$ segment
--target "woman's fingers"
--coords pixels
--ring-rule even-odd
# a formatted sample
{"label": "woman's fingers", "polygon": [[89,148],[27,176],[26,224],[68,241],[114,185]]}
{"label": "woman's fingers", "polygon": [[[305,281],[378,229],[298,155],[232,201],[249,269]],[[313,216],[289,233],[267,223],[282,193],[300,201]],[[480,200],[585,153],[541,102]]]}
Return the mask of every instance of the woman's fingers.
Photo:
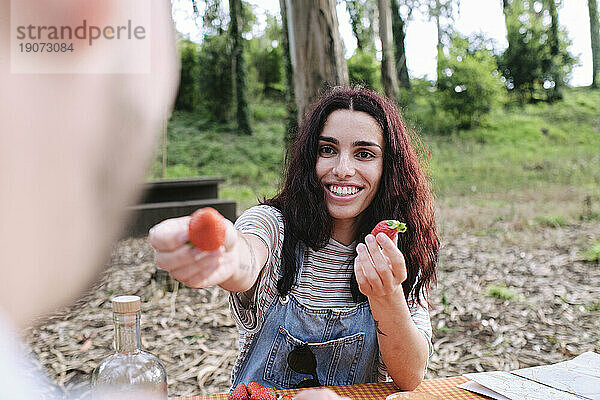
{"label": "woman's fingers", "polygon": [[366,279],[374,291],[378,291],[383,289],[383,283],[374,265],[371,254],[366,245],[360,242],[357,246],[357,251],[358,255],[357,257]]}
{"label": "woman's fingers", "polygon": [[355,275],[359,289],[365,296],[369,296],[372,292],[372,288],[369,284],[362,267],[357,256],[354,261],[354,267]]}
{"label": "woman's fingers", "polygon": [[205,276],[209,275],[214,270],[219,267],[222,253],[217,251],[211,252],[203,252],[201,261],[193,261],[188,264],[182,265],[176,268],[168,269],[170,275],[179,281],[182,282],[191,287],[196,287],[190,283],[191,277]]}
{"label": "woman's fingers", "polygon": [[172,252],[185,244],[189,239],[188,231],[190,218],[188,215],[183,217],[175,218],[164,220],[150,229],[148,237],[149,242],[153,248],[160,252]]}
{"label": "woman's fingers", "polygon": [[391,262],[389,258],[380,247],[380,240],[382,235],[388,240],[385,244],[393,243],[389,237],[383,233],[376,238],[372,235],[368,235],[364,238],[372,258],[374,267],[385,287],[393,284],[394,277],[392,273],[392,269]]}
{"label": "woman's fingers", "polygon": [[385,295],[395,290],[406,278],[406,271],[404,257],[395,244],[387,235],[382,233],[375,237],[369,234],[365,238],[365,243],[359,243],[356,248],[357,254],[354,267],[357,282],[361,291],[367,296],[380,295]]}
{"label": "woman's fingers", "polygon": [[391,272],[395,280],[401,283],[406,279],[407,275],[404,256],[395,243],[388,236],[383,233],[379,233],[376,238],[377,242],[381,247],[383,252],[382,255],[385,257],[389,264]]}
{"label": "woman's fingers", "polygon": [[156,252],[155,257],[155,261],[158,266],[164,270],[171,271],[186,265],[193,263],[198,260],[195,258],[205,256],[206,252],[202,252],[187,245],[183,245],[170,252],[160,251]]}

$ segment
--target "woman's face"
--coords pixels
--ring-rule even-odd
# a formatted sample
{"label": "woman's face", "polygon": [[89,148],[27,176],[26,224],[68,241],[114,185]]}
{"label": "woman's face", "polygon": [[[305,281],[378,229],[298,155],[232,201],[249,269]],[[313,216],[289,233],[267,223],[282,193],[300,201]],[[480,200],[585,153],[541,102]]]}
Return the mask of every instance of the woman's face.
{"label": "woman's face", "polygon": [[345,110],[337,110],[330,114],[319,137],[318,151],[316,165],[316,174],[324,189],[326,206],[331,217],[336,221],[347,220],[351,222],[367,208],[375,196],[382,176],[384,144],[383,132],[375,119],[365,112]]}

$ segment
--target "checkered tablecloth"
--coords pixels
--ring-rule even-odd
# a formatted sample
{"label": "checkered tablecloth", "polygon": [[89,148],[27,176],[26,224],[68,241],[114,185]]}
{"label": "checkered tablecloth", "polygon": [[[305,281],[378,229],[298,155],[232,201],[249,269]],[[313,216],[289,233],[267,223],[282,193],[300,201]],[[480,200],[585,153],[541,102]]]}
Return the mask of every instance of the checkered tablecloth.
{"label": "checkered tablecloth", "polygon": [[[444,400],[467,400],[471,399],[476,400],[486,399],[486,397],[455,387],[467,381],[464,377],[459,376],[450,378],[430,379],[424,380],[421,384],[415,391],[433,394]],[[354,400],[385,400],[386,396],[399,391],[397,387],[391,382],[384,383],[373,383],[356,385],[338,386],[328,387],[340,395],[349,397]],[[212,395],[203,395],[171,398],[171,400],[227,400],[227,394],[216,394]],[[276,391],[277,393],[294,395],[300,390],[296,389]]]}

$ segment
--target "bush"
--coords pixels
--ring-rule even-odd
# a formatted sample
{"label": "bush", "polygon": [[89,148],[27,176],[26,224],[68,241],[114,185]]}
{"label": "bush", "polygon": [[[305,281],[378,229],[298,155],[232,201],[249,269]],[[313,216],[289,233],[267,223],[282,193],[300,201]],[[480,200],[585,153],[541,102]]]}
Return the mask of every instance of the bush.
{"label": "bush", "polygon": [[468,129],[475,125],[480,125],[487,113],[489,113],[493,106],[500,101],[504,91],[501,76],[498,70],[495,58],[492,53],[484,48],[474,48],[467,38],[457,35],[452,40],[448,57],[444,57],[441,61],[441,68],[442,74],[438,79],[441,106],[453,117],[458,128]]}
{"label": "bush", "polygon": [[199,99],[198,92],[199,68],[198,61],[198,45],[188,40],[182,40],[179,44],[179,50],[181,66],[180,79],[177,97],[174,106],[176,110],[193,111],[197,109]]}
{"label": "bush", "polygon": [[255,69],[257,73],[256,75],[258,82],[262,83],[263,93],[266,96],[279,91],[275,86],[281,82],[283,75],[283,57],[281,48],[269,45],[264,47],[257,47],[250,50],[250,61],[249,66]]}
{"label": "bush", "polygon": [[350,84],[359,84],[372,89],[377,90],[381,90],[379,64],[376,60],[375,55],[365,51],[357,50],[355,54],[349,59],[347,61]]}
{"label": "bush", "polygon": [[434,83],[423,78],[419,79],[411,79],[411,89],[400,88],[399,102],[403,116],[406,122],[419,133],[442,135],[448,135],[455,132],[456,128],[455,124],[454,117],[442,107],[439,92],[436,88]]}
{"label": "bush", "polygon": [[233,99],[231,80],[231,43],[226,35],[207,36],[200,47],[199,58],[199,67],[202,78],[199,80],[200,100],[201,105],[206,109],[213,120],[219,122],[224,122],[228,120],[230,116]]}

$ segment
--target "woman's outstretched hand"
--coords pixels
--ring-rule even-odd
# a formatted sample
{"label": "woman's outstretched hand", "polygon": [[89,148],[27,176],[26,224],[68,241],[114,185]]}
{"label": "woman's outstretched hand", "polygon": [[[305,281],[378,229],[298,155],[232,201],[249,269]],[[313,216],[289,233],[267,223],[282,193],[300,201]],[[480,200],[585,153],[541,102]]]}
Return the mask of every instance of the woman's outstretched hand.
{"label": "woman's outstretched hand", "polygon": [[406,280],[407,274],[404,257],[393,240],[383,233],[379,233],[376,237],[369,233],[365,238],[365,243],[359,243],[356,248],[357,254],[354,264],[354,269],[358,285],[361,292],[369,298],[386,296],[394,294],[402,291],[402,283]]}
{"label": "woman's outstretched hand", "polygon": [[148,238],[150,244],[156,251],[155,261],[159,267],[169,272],[172,277],[190,287],[200,288],[219,285],[232,277],[238,264],[237,258],[232,250],[237,240],[237,232],[230,221],[224,218],[222,222],[226,225],[225,244],[214,251],[203,251],[196,248],[189,242],[189,216],[164,220],[150,230]]}

